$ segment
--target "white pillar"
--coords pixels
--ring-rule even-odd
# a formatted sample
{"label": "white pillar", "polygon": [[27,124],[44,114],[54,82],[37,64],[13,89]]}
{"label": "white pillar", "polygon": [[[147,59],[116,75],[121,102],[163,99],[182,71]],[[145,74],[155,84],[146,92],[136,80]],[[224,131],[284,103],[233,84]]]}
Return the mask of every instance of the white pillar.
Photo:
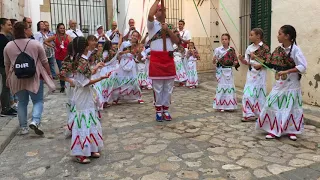
{"label": "white pillar", "polygon": [[40,5],[43,5],[43,0],[25,0],[25,15],[26,17],[30,17],[32,20],[32,31],[35,32],[37,31],[37,24],[41,19],[40,20],[41,15],[40,10]]}
{"label": "white pillar", "polygon": [[118,29],[122,32],[127,28],[128,24],[128,20],[127,16],[126,16],[128,12],[127,13],[129,2],[128,0],[119,0],[118,5],[119,10],[119,14],[117,14]]}

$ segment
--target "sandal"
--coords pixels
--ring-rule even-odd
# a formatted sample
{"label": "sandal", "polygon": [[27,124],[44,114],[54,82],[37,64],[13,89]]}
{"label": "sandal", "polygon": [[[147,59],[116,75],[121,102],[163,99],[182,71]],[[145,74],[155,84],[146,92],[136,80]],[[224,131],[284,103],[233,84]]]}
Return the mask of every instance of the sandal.
{"label": "sandal", "polygon": [[100,158],[101,154],[100,156],[100,153],[96,152],[92,152],[94,153],[91,153],[91,158]]}
{"label": "sandal", "polygon": [[249,116],[251,117],[244,117],[240,120],[243,122],[248,122],[255,121],[258,119],[254,116]]}
{"label": "sandal", "polygon": [[275,135],[271,133],[268,134],[268,136],[267,134],[265,138],[268,139],[275,139]]}
{"label": "sandal", "polygon": [[111,105],[107,103],[104,103],[103,107],[106,108],[111,107]]}
{"label": "sandal", "polygon": [[87,164],[91,162],[90,159],[89,159],[85,156],[75,156],[75,161],[81,164]]}
{"label": "sandal", "polygon": [[295,141],[297,140],[297,136],[294,134],[290,134],[288,135],[290,140]]}

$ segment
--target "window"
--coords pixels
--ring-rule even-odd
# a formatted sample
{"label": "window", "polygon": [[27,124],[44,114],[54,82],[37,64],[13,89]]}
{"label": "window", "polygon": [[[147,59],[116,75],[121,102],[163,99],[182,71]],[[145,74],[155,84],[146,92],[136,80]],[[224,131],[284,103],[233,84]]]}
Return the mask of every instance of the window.
{"label": "window", "polygon": [[166,13],[166,20],[168,23],[172,28],[176,28],[178,25],[178,21],[182,19],[182,0],[167,0],[165,1]]}
{"label": "window", "polygon": [[57,23],[64,23],[67,30],[69,27],[69,20],[76,20],[78,24],[77,28],[81,29],[85,35],[97,33],[95,27],[99,24],[103,25],[106,29],[108,24],[107,19],[107,11],[106,7],[107,7],[106,1],[100,0],[50,0],[51,18],[51,29],[55,30]]}
{"label": "window", "polygon": [[251,29],[256,28],[262,28],[264,31],[264,42],[270,46],[271,42],[271,4],[272,0],[241,0],[240,13],[241,13],[240,18],[240,27],[241,41],[241,45],[240,50],[244,53],[248,45],[250,44],[249,39],[249,33]]}

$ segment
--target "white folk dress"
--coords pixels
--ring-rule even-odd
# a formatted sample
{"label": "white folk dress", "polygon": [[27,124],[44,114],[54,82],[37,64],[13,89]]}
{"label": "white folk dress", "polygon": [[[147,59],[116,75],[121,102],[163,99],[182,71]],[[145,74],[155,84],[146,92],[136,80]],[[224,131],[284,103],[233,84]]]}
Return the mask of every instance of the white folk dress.
{"label": "white folk dress", "polygon": [[[67,108],[67,112],[68,116],[67,124],[68,130],[72,131],[72,125],[73,127],[74,120],[76,113],[75,102],[73,101],[74,91],[74,87],[72,87],[71,88],[70,83],[66,82],[66,93],[68,100],[67,105],[66,103]],[[70,72],[67,76],[68,77],[72,80],[73,80],[73,73],[71,76]]]}
{"label": "white folk dress", "polygon": [[[104,96],[108,96],[108,100],[109,102],[121,100],[140,100],[141,98],[141,91],[137,77],[137,70],[136,63],[134,57],[131,53],[127,53],[120,56],[120,62],[118,68],[113,71],[111,77],[106,80],[108,80],[107,82],[103,82],[103,86],[107,83],[109,87],[108,91],[107,93],[103,93]],[[119,52],[123,51],[123,49],[131,46],[131,43],[128,41],[124,41],[126,42],[123,42],[119,50],[121,50]],[[114,57],[117,58],[117,56]]]}
{"label": "white folk dress", "polygon": [[[246,118],[255,117],[259,117],[261,110],[261,109],[264,105],[266,100],[266,77],[267,73],[266,69],[262,68],[260,70],[256,70],[256,69],[252,67],[250,71],[250,68],[247,73],[246,83],[244,89],[242,100],[243,112],[243,117]],[[264,42],[260,42],[259,45],[251,44],[247,49],[245,55],[245,60],[249,63],[253,65],[254,64],[261,64],[255,60],[250,59],[250,53],[259,51],[263,49],[264,48],[268,48],[267,46],[262,43]]]}
{"label": "white folk dress", "polygon": [[[198,60],[196,56],[192,55],[190,51],[187,52],[186,61],[186,65],[187,79],[186,86],[190,87],[191,86],[198,86],[198,79],[197,68],[196,63],[197,65],[197,60]],[[195,54],[198,54],[196,50]]]}
{"label": "white folk dress", "polygon": [[[267,98],[267,101],[263,107],[259,118],[256,124],[256,129],[261,129],[267,132],[279,137],[286,134],[301,134],[304,129],[304,123],[302,103],[302,99],[301,86],[299,78],[299,73],[289,73],[286,79],[280,79],[276,81],[270,93]],[[307,67],[307,63],[305,58],[299,47],[293,44],[291,55],[290,56],[292,64],[292,68],[296,67],[300,73],[305,73]],[[285,52],[285,55],[289,54],[291,46],[290,48],[277,47],[281,50]],[[271,57],[275,57],[275,51]]]}
{"label": "white folk dress", "polygon": [[149,71],[149,64],[150,62],[148,56],[150,53],[150,48],[148,48],[141,52],[143,64],[142,62],[137,63],[137,69],[138,75],[137,76],[140,87],[144,86],[148,88],[152,88],[152,82],[148,75]]}
{"label": "white folk dress", "polygon": [[175,47],[176,49],[173,54],[174,56],[174,61],[176,69],[176,73],[175,82],[183,82],[187,81],[188,78],[187,75],[185,67],[184,59],[185,57],[185,53],[180,53],[182,52],[178,50],[180,49],[175,45],[177,47]]}
{"label": "white folk dress", "polygon": [[[232,71],[233,61],[237,60],[236,54],[235,54],[234,50],[229,47],[226,49],[222,46],[217,48],[216,48],[214,52],[214,55],[217,59],[218,64],[216,70],[216,77],[218,84],[216,89],[216,93],[213,104],[213,108],[219,110],[232,110],[237,109],[237,105],[236,90],[234,83],[233,70]],[[229,58],[232,63],[231,66],[224,66],[219,63],[219,59],[223,61],[224,58]]]}
{"label": "white folk dress", "polygon": [[149,72],[150,58],[150,54],[151,50],[152,49],[148,48],[143,52],[143,58],[145,58],[145,72],[147,75],[147,87],[148,89],[152,89],[152,79],[149,78]]}
{"label": "white folk dress", "polygon": [[91,86],[86,85],[91,81],[86,76],[78,72],[74,76],[74,80],[73,82],[75,86],[73,100],[75,103],[76,109],[76,113],[74,121],[72,128],[71,153],[72,156],[91,156],[91,153],[98,152],[102,149],[103,145],[102,130],[100,122],[96,111],[97,109],[97,99],[95,99],[96,95],[95,89]]}
{"label": "white folk dress", "polygon": [[[119,62],[115,55],[110,61],[106,62],[105,63],[105,67],[102,68],[100,72],[100,75],[107,74],[111,72],[111,76],[108,78],[101,81],[101,93],[103,98],[103,102],[109,103],[117,99],[117,97],[114,97],[113,99],[112,93],[114,89],[118,86],[117,81],[118,83],[117,72],[119,69]],[[106,57],[106,53],[104,53],[104,60]]]}

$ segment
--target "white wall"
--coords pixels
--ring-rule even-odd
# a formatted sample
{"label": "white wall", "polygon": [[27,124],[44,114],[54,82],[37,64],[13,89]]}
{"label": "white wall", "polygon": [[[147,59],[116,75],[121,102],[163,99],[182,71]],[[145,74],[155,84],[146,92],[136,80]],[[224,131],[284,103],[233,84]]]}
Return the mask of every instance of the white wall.
{"label": "white wall", "polygon": [[[183,0],[183,17],[186,23],[185,28],[191,32],[193,38],[194,37],[207,37],[204,28],[202,24],[195,6],[194,5],[193,0]],[[210,36],[210,1],[204,1],[202,5],[203,6],[198,6],[198,9],[200,13],[202,19],[204,23],[205,28],[207,31],[209,38]],[[196,1],[196,5],[197,3],[199,1]]]}
{"label": "white wall", "polygon": [[31,18],[33,23],[32,24],[32,31],[35,32],[37,31],[37,21],[38,23],[41,19],[40,12],[40,5],[43,5],[43,0],[25,0],[25,16]]}
{"label": "white wall", "polygon": [[2,4],[0,4],[1,12],[0,16],[11,19],[12,18],[20,20],[22,20],[24,12],[21,6],[24,6],[24,4],[23,2],[19,3],[21,1],[17,0],[2,0]]}
{"label": "white wall", "polygon": [[50,12],[41,12],[40,15],[40,19],[43,21],[48,21],[51,25],[51,16]]}

